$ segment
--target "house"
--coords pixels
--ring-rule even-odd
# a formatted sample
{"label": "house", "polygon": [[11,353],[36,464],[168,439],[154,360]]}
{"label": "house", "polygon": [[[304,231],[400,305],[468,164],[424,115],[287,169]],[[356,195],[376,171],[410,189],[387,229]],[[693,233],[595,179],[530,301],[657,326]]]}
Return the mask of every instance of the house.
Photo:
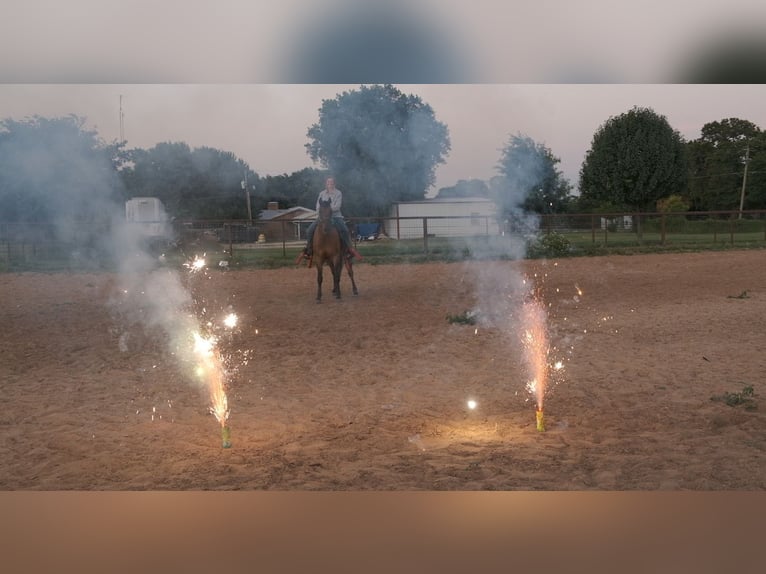
{"label": "house", "polygon": [[317,217],[317,211],[300,206],[287,209],[279,209],[278,202],[268,202],[267,209],[260,211],[258,218],[259,233],[264,234],[267,241],[293,241],[304,240],[306,236],[306,229]]}
{"label": "house", "polygon": [[497,235],[501,232],[496,218],[497,206],[492,200],[480,197],[466,197],[464,198],[438,198],[407,202],[399,202],[392,205],[389,218],[385,220],[385,232],[387,236],[396,239],[420,238],[424,237],[424,220],[427,236],[450,237],[462,237],[482,235]]}

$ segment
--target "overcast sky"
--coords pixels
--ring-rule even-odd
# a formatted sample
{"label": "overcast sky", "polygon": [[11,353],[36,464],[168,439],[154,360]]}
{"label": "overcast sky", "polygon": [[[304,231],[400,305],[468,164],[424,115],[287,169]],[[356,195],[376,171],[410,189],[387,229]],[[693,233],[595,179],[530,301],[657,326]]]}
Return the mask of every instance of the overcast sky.
{"label": "overcast sky", "polygon": [[636,106],[650,107],[662,115],[687,139],[696,138],[705,122],[740,116],[766,129],[766,94],[762,85],[674,85],[661,82],[687,81],[698,64],[712,62],[710,55],[745,38],[756,39],[734,55],[734,62],[749,71],[766,73],[766,3],[759,0],[647,0],[629,5],[611,0],[550,0],[524,3],[489,0],[195,0],[3,0],[0,12],[4,24],[0,40],[0,117],[83,115],[107,142],[119,138],[119,101],[122,94],[127,145],[147,148],[164,141],[183,141],[194,147],[209,146],[234,153],[261,176],[289,173],[312,165],[304,149],[307,128],[317,121],[321,102],[362,83],[395,83],[405,92],[420,95],[450,131],[452,149],[431,193],[460,179],[492,177],[503,146],[511,134],[522,133],[548,146],[561,161],[562,173],[576,186],[580,167],[595,130],[610,117]]}
{"label": "overcast sky", "polygon": [[[0,84],[0,118],[20,119],[34,115],[50,117],[74,114],[87,118],[87,127],[94,128],[107,143],[119,139],[120,94],[124,116],[124,133],[129,147],[149,148],[162,141],[185,142],[192,147],[207,146],[231,152],[248,163],[260,176],[283,174],[314,166],[305,151],[307,127],[318,121],[318,111],[324,101],[358,85],[244,85],[164,85],[146,84],[120,85]],[[610,117],[627,111],[634,106],[649,107],[665,117],[687,139],[697,138],[704,123],[734,117],[749,120],[766,129],[766,86],[762,85],[453,85],[397,85],[402,92],[418,95],[433,108],[437,119],[448,126],[452,148],[445,164],[437,168],[435,189],[453,185],[460,179],[488,179],[497,174],[495,167],[509,136],[520,132],[549,147],[561,160],[560,169],[576,187],[579,170],[595,131]]]}
{"label": "overcast sky", "polygon": [[643,0],[634,3],[609,0],[545,0],[536,3],[502,0],[219,0],[3,0],[0,7],[0,81],[17,83],[60,82],[85,83],[213,83],[436,82],[565,83],[580,82],[637,83],[687,82],[699,64],[710,65],[710,49],[730,48],[748,37],[748,48],[737,50],[736,61],[762,62],[758,74],[763,77],[765,3],[761,0]]}

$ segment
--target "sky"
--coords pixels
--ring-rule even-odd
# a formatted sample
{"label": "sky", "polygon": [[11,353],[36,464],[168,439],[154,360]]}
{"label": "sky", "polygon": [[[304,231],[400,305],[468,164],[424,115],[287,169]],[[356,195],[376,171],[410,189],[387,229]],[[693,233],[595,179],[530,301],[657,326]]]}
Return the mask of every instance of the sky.
{"label": "sky", "polygon": [[731,117],[745,118],[766,129],[765,92],[759,83],[716,85],[731,70],[737,82],[766,80],[766,3],[759,0],[647,0],[629,5],[611,0],[549,0],[527,3],[487,0],[195,0],[3,0],[0,16],[5,24],[0,39],[0,117],[80,115],[108,142],[119,138],[120,95],[124,114],[124,133],[129,147],[149,148],[159,142],[182,141],[193,147],[209,146],[236,154],[261,176],[288,173],[313,165],[304,150],[307,128],[317,121],[322,101],[361,84],[394,83],[404,92],[419,95],[449,129],[452,147],[445,165],[439,165],[431,194],[462,179],[494,177],[502,148],[512,134],[523,134],[547,146],[561,161],[559,168],[574,187],[594,132],[608,119],[635,106],[648,107],[661,114],[687,139],[695,139],[705,123]]}
{"label": "sky", "polygon": [[[4,24],[0,40],[0,80],[7,83],[67,82],[72,83],[313,83],[365,82],[412,83],[663,83],[688,81],[700,64],[711,65],[709,50],[731,49],[747,41],[747,48],[736,50],[737,60],[761,65],[758,71],[763,78],[766,6],[762,0],[645,0],[629,3],[610,0],[545,0],[531,3],[498,0],[194,0],[3,0],[0,15]],[[756,73],[752,65],[743,70]]]}
{"label": "sky", "polygon": [[[433,108],[436,118],[448,126],[452,146],[445,163],[436,169],[436,184],[427,194],[432,197],[439,188],[454,185],[459,179],[488,179],[498,174],[496,167],[509,136],[519,133],[547,146],[562,162],[558,165],[564,176],[576,187],[579,171],[595,132],[606,120],[637,106],[650,108],[662,115],[687,140],[698,138],[703,124],[731,117],[749,120],[766,130],[766,85],[570,84],[405,84],[396,86],[405,93],[418,95]],[[307,130],[316,121],[323,99],[333,99],[343,91],[357,89],[359,85],[257,84],[0,84],[0,118],[21,119],[35,115],[54,117],[73,114],[86,118],[86,127],[96,130],[105,142],[117,141],[120,134],[120,101],[122,105],[124,134],[128,147],[149,148],[160,142],[184,142],[193,147],[207,146],[234,153],[261,176],[287,174],[308,167],[317,167],[306,154]]]}

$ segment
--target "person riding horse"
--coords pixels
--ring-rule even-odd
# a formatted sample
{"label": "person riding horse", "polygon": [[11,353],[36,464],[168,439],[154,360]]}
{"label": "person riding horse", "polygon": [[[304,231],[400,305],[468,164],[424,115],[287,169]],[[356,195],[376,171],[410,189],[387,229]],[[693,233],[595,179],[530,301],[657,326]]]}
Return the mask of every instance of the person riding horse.
{"label": "person riding horse", "polygon": [[[350,234],[341,213],[342,199],[342,192],[335,187],[334,178],[330,177],[326,181],[325,189],[322,190],[318,196],[316,204],[316,210],[319,211],[320,201],[331,201],[333,223],[339,232],[341,239],[343,250],[350,261],[354,257],[361,259],[361,255],[355,250],[351,241]],[[303,256],[310,258],[313,254],[313,238],[317,223],[316,219],[309,227],[307,231],[307,244],[303,251]]]}

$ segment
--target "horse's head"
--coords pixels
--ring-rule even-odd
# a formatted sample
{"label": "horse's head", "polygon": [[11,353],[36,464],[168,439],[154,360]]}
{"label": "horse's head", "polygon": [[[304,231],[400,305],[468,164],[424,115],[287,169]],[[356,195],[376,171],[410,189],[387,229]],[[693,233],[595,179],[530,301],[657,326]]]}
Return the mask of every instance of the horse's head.
{"label": "horse's head", "polygon": [[331,200],[320,200],[319,203],[318,219],[320,223],[326,224],[332,221],[332,204]]}

